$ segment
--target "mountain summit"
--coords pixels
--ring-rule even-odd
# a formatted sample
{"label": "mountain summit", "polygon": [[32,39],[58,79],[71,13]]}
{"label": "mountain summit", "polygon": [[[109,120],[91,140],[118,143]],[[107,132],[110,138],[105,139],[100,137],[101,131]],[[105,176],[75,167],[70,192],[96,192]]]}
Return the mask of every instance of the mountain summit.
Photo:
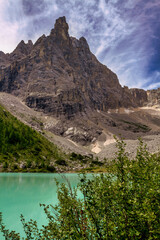
{"label": "mountain summit", "polygon": [[68,31],[69,27],[66,21],[66,18],[64,17],[60,17],[62,18],[57,19],[53,30],[52,32],[54,33],[56,38],[57,38],[57,40],[63,39],[64,40],[69,40],[69,36]]}
{"label": "mountain summit", "polygon": [[[16,49],[12,53],[6,55],[0,52],[0,91],[6,92],[15,95],[24,101],[27,106],[43,112],[48,115],[52,115],[58,119],[58,124],[51,130],[61,135],[67,135],[66,131],[74,132],[74,140],[79,141],[79,136],[77,139],[78,132],[83,132],[83,138],[87,141],[91,141],[96,137],[102,133],[103,125],[115,125],[114,121],[110,117],[106,117],[105,123],[98,125],[101,117],[97,116],[98,112],[106,114],[112,109],[127,108],[143,106],[148,100],[147,92],[141,89],[129,89],[121,86],[115,73],[99,62],[95,56],[91,52],[85,38],[81,37],[79,40],[73,37],[70,37],[68,31],[69,27],[64,16],[56,20],[55,25],[49,36],[42,35],[33,46],[31,40],[26,44],[22,40],[18,45]],[[75,128],[80,130],[74,130]]]}
{"label": "mountain summit", "polygon": [[107,111],[109,108],[130,107],[135,107],[143,104],[146,99],[146,93],[142,90],[134,90],[134,92],[120,86],[117,76],[110,70],[106,66],[102,65],[90,51],[86,38],[82,37],[78,40],[75,38],[69,36],[68,31],[69,28],[67,23],[65,17],[58,18],[49,36],[44,35],[38,39],[34,46],[30,40],[27,45],[22,40],[18,45],[16,49],[11,53],[6,67],[0,70],[0,91],[6,91],[22,98],[29,107],[33,107],[53,114],[57,116],[63,115],[68,118],[72,117],[75,114],[88,111],[86,109]]}

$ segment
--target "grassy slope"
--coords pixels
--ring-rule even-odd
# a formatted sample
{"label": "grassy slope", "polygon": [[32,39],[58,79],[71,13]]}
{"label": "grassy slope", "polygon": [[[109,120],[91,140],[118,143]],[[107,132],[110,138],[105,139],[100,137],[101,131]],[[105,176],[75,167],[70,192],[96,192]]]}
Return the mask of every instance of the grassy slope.
{"label": "grassy slope", "polygon": [[0,171],[49,171],[54,172],[55,170],[54,165],[55,161],[62,159],[64,155],[55,145],[51,143],[39,133],[22,123],[13,116],[0,105]]}
{"label": "grassy slope", "polygon": [[107,170],[104,162],[99,162],[97,157],[95,160],[92,156],[83,156],[79,154],[74,153],[68,154],[63,153],[58,147],[49,141],[43,136],[28,126],[19,121],[19,120],[8,112],[5,108],[0,105],[0,171],[8,172],[12,171],[13,172],[62,172],[71,171],[78,172],[76,171],[89,172],[102,172]]}

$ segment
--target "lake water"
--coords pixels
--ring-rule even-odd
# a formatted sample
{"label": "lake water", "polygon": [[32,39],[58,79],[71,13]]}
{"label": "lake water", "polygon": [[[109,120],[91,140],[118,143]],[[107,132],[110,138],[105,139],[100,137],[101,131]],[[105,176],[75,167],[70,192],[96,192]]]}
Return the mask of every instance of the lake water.
{"label": "lake water", "polygon": [[[66,181],[61,174],[29,173],[0,173],[0,210],[3,214],[3,221],[9,230],[14,230],[20,232],[22,237],[23,235],[22,225],[20,220],[20,216],[22,213],[27,221],[31,219],[36,220],[40,226],[43,224],[47,223],[47,221],[42,207],[39,206],[40,203],[49,204],[53,204],[53,205],[57,203],[57,195],[56,193],[57,189],[55,181],[55,177],[59,182],[64,182]],[[63,174],[70,182],[72,186],[76,186],[79,180],[78,174],[71,173],[73,174]],[[5,239],[0,232],[0,239]],[[87,176],[91,178],[92,174],[89,174]]]}

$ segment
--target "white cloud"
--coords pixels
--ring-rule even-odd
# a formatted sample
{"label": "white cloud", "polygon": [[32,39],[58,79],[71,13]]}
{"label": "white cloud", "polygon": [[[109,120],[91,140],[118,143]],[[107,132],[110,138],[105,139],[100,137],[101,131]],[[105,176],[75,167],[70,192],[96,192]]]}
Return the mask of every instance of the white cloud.
{"label": "white cloud", "polygon": [[160,87],[160,71],[156,71],[151,75],[153,76],[151,76],[146,79],[146,83],[147,85],[146,89],[154,89]]}
{"label": "white cloud", "polygon": [[160,87],[160,82],[156,82],[158,83],[152,83],[148,85],[147,90],[156,89]]}
{"label": "white cloud", "polygon": [[17,23],[11,22],[7,22],[9,21],[5,20],[4,15],[6,6],[10,3],[9,2],[5,0],[1,0],[0,3],[0,50],[3,50],[4,52],[8,52],[12,51],[15,47],[17,42],[17,33],[19,28],[19,24]]}
{"label": "white cloud", "polygon": [[109,13],[108,9],[107,9],[105,0],[100,0],[99,4],[99,8],[103,13],[104,15],[108,15]]}

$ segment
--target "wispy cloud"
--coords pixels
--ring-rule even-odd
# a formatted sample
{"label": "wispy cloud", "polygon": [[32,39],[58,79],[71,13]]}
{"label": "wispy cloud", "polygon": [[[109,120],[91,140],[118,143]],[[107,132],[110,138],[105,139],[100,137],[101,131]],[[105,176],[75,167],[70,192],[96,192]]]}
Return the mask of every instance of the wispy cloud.
{"label": "wispy cloud", "polygon": [[1,0],[0,3],[0,50],[3,50],[5,52],[9,52],[13,50],[13,46],[15,47],[17,43],[18,32],[19,24],[17,22],[13,22],[9,21],[5,18],[5,10],[8,5],[9,5],[9,1],[3,0]]}
{"label": "wispy cloud", "polygon": [[11,52],[22,39],[26,41],[31,38],[34,42],[41,34],[48,34],[53,27],[56,19],[61,16],[65,15],[70,27],[69,31],[71,35],[78,38],[82,36],[86,37],[92,51],[96,55],[98,59],[114,71],[118,76],[122,85],[126,85],[133,87],[151,88],[154,86],[159,86],[160,76],[155,74],[160,71],[160,59],[158,50],[160,46],[160,39],[159,30],[160,22],[159,18],[160,6],[159,0],[84,0],[15,0],[0,0],[0,50],[7,52]]}

